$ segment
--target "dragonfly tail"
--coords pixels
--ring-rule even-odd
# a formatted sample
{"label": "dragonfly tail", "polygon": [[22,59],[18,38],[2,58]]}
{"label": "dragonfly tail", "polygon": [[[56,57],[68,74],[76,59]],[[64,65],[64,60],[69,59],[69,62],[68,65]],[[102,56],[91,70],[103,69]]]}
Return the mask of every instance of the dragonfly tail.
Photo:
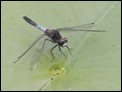
{"label": "dragonfly tail", "polygon": [[35,27],[44,32],[45,32],[46,29],[42,27],[32,20],[26,16],[23,16],[23,18],[26,22]]}

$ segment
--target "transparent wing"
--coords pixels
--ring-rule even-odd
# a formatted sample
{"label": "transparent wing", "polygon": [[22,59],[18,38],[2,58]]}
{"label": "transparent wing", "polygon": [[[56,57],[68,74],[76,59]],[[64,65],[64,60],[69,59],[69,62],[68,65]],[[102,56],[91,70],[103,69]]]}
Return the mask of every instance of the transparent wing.
{"label": "transparent wing", "polygon": [[30,49],[42,38],[43,38],[45,34],[38,36],[34,41],[28,48],[28,49],[23,52],[17,59],[18,60],[14,61],[14,63],[18,62]]}
{"label": "transparent wing", "polygon": [[41,49],[37,49],[39,50],[36,50],[32,58],[32,60],[30,64],[30,70],[33,70],[36,66],[40,58],[43,53],[43,50]]}
{"label": "transparent wing", "polygon": [[43,53],[43,52],[44,49],[42,49],[42,45],[45,38],[44,36],[43,39],[41,39],[36,47],[36,51],[35,49],[34,53],[32,57],[32,61],[30,63],[30,70],[33,70],[36,66],[40,58]]}
{"label": "transparent wing", "polygon": [[43,37],[43,39],[41,39],[37,46],[35,51],[32,57],[32,60],[30,64],[30,70],[33,70],[41,60],[42,56],[45,55],[49,57],[50,58],[48,55],[49,54],[45,51],[48,49],[49,49],[50,45],[48,41],[46,43],[45,41],[44,48],[42,48],[44,41],[47,37],[45,37],[47,36]]}
{"label": "transparent wing", "polygon": [[62,31],[71,31],[69,32],[74,31],[80,31],[93,32],[105,32],[105,30],[88,30],[94,27],[95,25],[95,23],[87,23],[89,24],[85,24],[71,27],[58,28],[55,30]]}

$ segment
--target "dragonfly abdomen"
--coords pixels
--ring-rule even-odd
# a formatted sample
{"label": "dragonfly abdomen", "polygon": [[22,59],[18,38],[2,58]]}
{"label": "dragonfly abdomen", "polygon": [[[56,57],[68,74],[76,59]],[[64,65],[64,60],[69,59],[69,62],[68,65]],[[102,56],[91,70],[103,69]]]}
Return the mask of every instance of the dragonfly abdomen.
{"label": "dragonfly abdomen", "polygon": [[46,28],[44,28],[39,25],[35,22],[26,16],[23,16],[23,18],[26,22],[35,27],[44,32],[45,32]]}

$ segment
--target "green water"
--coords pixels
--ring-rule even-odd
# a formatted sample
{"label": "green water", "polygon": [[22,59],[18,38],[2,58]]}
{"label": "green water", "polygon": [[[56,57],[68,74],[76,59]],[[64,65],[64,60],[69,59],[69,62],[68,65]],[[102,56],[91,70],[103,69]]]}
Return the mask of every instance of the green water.
{"label": "green water", "polygon": [[[120,90],[121,86],[121,75],[120,71],[121,65],[120,54],[120,50],[121,16],[121,7],[120,2],[80,2],[52,2],[36,1],[30,2],[26,1],[22,2],[16,1],[12,1],[1,2],[2,13],[1,19],[2,19],[1,23],[2,27],[1,34],[1,58],[2,56],[1,63],[1,82],[1,86],[2,90],[13,90],[11,91],[20,90],[39,90],[45,83],[50,77],[49,70],[52,65],[58,63],[66,62],[66,65],[68,68],[67,72],[61,77],[56,79],[49,85],[44,90],[82,90],[80,91],[87,90]],[[93,22],[98,23],[94,29],[102,29],[110,32],[98,33],[79,32],[68,34],[63,32],[62,35],[68,37],[69,41],[69,45],[72,49],[73,58],[69,56],[67,60],[62,61],[57,55],[56,61],[50,62],[47,58],[43,58],[43,61],[39,68],[36,68],[32,71],[30,71],[30,62],[32,58],[35,47],[17,63],[13,65],[13,63],[22,52],[27,49],[34,39],[42,33],[35,28],[27,24],[21,17],[25,15],[36,21],[36,22],[45,27],[54,28],[79,25]]]}

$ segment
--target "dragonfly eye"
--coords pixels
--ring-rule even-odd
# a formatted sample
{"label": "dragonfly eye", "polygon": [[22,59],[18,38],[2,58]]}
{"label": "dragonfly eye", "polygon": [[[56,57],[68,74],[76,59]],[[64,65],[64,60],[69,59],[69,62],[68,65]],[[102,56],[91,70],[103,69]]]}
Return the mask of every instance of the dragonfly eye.
{"label": "dragonfly eye", "polygon": [[67,38],[64,37],[63,40],[64,43],[67,43],[68,42]]}
{"label": "dragonfly eye", "polygon": [[67,38],[64,38],[60,39],[58,43],[59,45],[64,47],[65,45],[66,47],[68,40],[67,42]]}

